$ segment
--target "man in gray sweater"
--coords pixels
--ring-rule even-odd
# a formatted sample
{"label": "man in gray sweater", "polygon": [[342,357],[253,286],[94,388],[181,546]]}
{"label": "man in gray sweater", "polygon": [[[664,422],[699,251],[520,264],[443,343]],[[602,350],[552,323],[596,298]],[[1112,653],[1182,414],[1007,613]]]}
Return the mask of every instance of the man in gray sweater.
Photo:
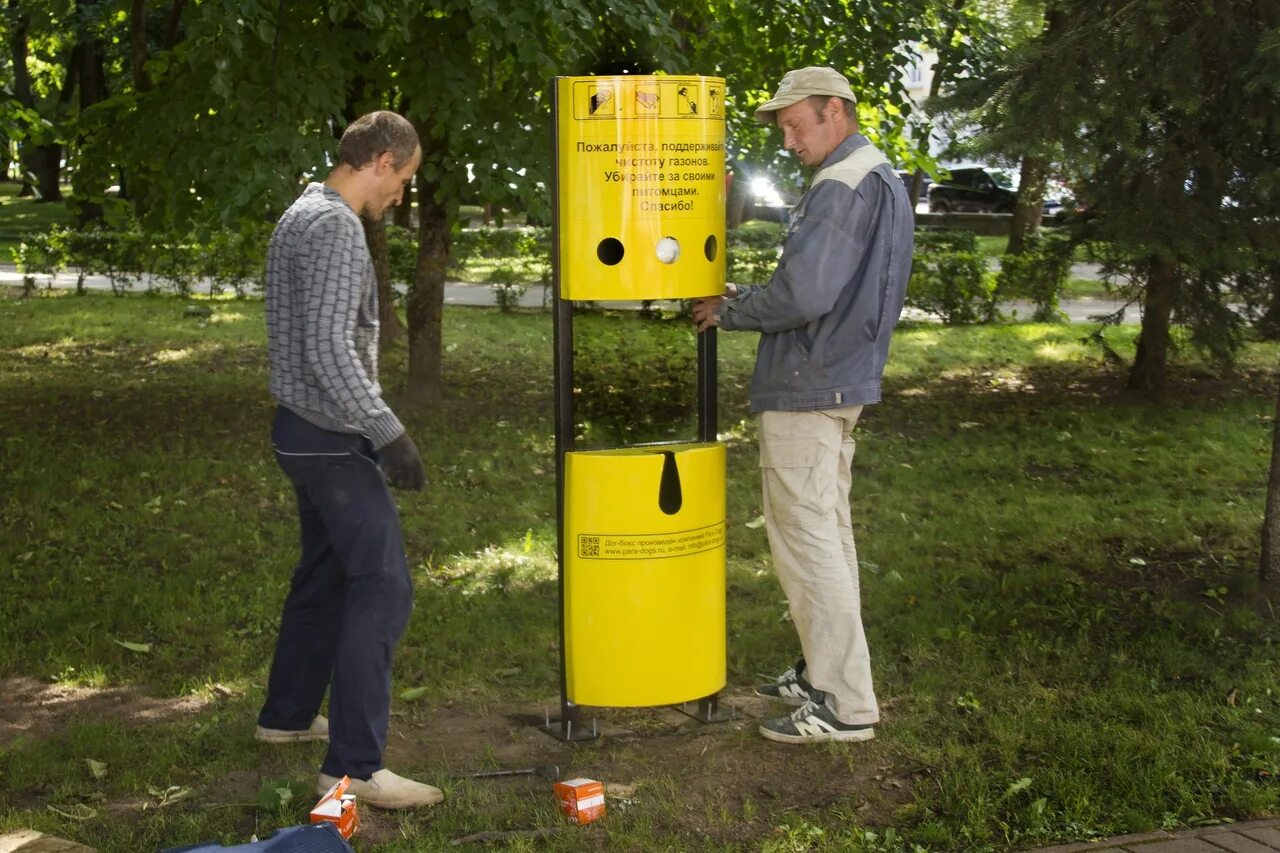
{"label": "man in gray sweater", "polygon": [[879,403],[881,379],[892,333],[904,303],[913,246],[913,213],[902,184],[886,160],[858,130],[854,97],[846,78],[832,68],[810,67],[786,73],[774,97],[756,110],[757,120],[780,128],[785,147],[816,174],[793,213],[781,258],[767,287],[727,287],[727,294],[698,301],[693,312],[701,332],[712,327],[761,332],[750,395],[751,411],[758,413],[764,516],[774,567],[785,592],[804,658],[756,693],[801,706],[791,714],[764,721],[760,731],[767,739],[787,743],[870,740],[879,717],[861,614],[859,575],[849,504],[855,425],[864,406]]}
{"label": "man in gray sweater", "polygon": [[[265,742],[329,741],[316,786],[321,794],[345,774],[359,802],[382,808],[409,808],[442,802],[440,789],[395,775],[381,763],[389,721],[392,657],[412,609],[412,589],[396,506],[387,484],[419,491],[425,484],[423,465],[413,441],[382,397],[377,378],[378,317],[375,276],[360,216],[376,220],[400,200],[422,157],[413,125],[395,113],[381,111],[362,116],[346,129],[339,144],[338,165],[323,183],[311,183],[278,222],[268,248],[266,302],[270,372],[269,388],[278,405],[271,429],[276,460],[295,486],[301,533],[301,553],[284,607],[267,693],[255,736]],[[327,687],[331,722],[318,714]]]}

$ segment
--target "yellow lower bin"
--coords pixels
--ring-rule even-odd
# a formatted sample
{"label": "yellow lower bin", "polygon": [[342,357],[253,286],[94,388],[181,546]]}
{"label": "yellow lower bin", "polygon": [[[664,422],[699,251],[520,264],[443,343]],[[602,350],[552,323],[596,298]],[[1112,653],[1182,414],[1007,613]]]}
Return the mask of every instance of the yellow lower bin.
{"label": "yellow lower bin", "polygon": [[708,696],[724,688],[726,667],[725,608],[725,447],[711,442],[567,453],[565,463],[565,624],[567,697],[572,703],[595,706],[636,707],[675,704]]}

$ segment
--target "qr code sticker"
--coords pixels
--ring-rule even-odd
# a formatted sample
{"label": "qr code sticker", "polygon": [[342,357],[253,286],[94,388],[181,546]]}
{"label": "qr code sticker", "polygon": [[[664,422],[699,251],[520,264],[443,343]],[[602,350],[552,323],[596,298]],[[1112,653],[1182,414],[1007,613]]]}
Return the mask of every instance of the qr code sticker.
{"label": "qr code sticker", "polygon": [[580,536],[580,557],[598,557],[600,554],[600,539],[596,536]]}

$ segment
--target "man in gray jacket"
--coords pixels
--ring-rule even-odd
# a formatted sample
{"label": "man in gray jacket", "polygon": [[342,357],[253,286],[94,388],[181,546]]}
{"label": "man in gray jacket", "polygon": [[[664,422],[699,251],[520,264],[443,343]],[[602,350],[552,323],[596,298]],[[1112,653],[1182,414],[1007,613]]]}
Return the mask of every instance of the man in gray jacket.
{"label": "man in gray jacket", "polygon": [[765,522],[775,569],[785,592],[802,647],[803,659],[757,693],[801,706],[794,712],[762,723],[764,737],[786,743],[872,739],[879,716],[861,616],[858,569],[849,502],[855,426],[864,405],[877,403],[891,334],[901,312],[910,271],[914,225],[912,209],[903,186],[886,160],[857,130],[855,98],[845,77],[832,68],[810,67],[786,73],[774,97],[756,111],[757,120],[780,127],[785,145],[805,166],[817,169],[810,187],[793,212],[782,256],[767,287],[727,286],[725,295],[697,301],[693,313],[700,332],[712,327],[761,332],[750,397],[752,411],[758,413]]}
{"label": "man in gray jacket", "polygon": [[[338,163],[323,183],[311,183],[278,222],[268,248],[266,292],[270,390],[278,404],[272,427],[272,443],[277,462],[294,485],[301,529],[301,553],[285,603],[267,690],[255,737],[268,743],[328,741],[316,786],[321,794],[345,774],[360,803],[385,808],[423,807],[443,800],[440,789],[398,776],[382,765],[389,721],[392,657],[412,609],[412,589],[395,501],[387,486],[419,490],[426,484],[422,461],[411,437],[382,397],[377,377],[378,315],[374,272],[360,216],[376,219],[400,201],[421,160],[421,148],[412,124],[394,112],[380,111],[364,115],[347,127],[339,144]],[[331,722],[317,713],[328,687]]]}

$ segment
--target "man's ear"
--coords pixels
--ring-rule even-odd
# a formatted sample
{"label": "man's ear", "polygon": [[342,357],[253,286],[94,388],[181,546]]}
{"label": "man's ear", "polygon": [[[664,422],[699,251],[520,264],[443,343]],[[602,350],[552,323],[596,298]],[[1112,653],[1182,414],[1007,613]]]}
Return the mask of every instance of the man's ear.
{"label": "man's ear", "polygon": [[395,170],[394,154],[390,151],[384,151],[375,158],[375,171],[380,174],[387,170]]}

